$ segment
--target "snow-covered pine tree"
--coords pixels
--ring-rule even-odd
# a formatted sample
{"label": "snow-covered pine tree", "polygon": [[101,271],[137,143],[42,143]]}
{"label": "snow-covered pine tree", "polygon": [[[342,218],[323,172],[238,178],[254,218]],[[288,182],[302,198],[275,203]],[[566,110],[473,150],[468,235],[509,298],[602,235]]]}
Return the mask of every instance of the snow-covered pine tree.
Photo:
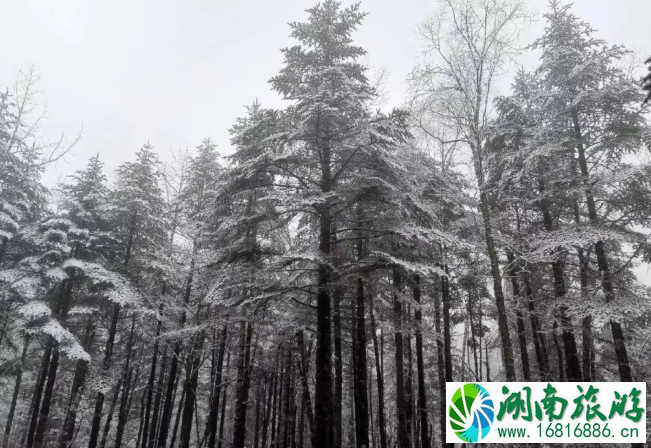
{"label": "snow-covered pine tree", "polygon": [[[116,184],[112,195],[110,215],[108,219],[112,229],[112,236],[120,243],[119,250],[111,261],[111,267],[133,281],[140,289],[158,294],[158,289],[153,287],[166,264],[160,260],[167,246],[166,221],[164,214],[164,204],[159,183],[160,174],[158,158],[150,145],[146,144],[135,154],[136,162],[126,162],[118,166]],[[141,304],[138,296],[134,294],[113,304],[105,328],[109,328],[105,344],[103,365],[104,375],[109,374],[120,320],[120,312],[123,307],[139,307]],[[97,382],[97,393],[88,448],[97,448],[105,395],[113,386],[109,380]],[[123,396],[115,443],[119,445],[127,414],[125,408],[129,392],[129,364],[132,354],[132,342],[127,342],[122,380],[117,382],[123,386]],[[136,316],[132,314],[131,325],[132,329]],[[133,331],[123,331],[132,335]]]}
{"label": "snow-covered pine tree", "polygon": [[622,175],[641,176],[639,169],[627,163],[626,156],[642,149],[646,123],[643,113],[639,106],[643,99],[637,84],[618,64],[627,51],[622,46],[609,46],[594,36],[594,30],[571,13],[571,5],[562,6],[555,0],[549,3],[551,11],[545,15],[547,23],[544,35],[533,44],[542,51],[541,64],[535,74],[540,77],[545,99],[545,110],[551,125],[557,129],[561,140],[554,143],[558,146],[570,147],[573,151],[571,155],[576,168],[576,190],[584,193],[579,203],[580,213],[587,221],[582,227],[593,246],[600,278],[598,291],[605,299],[605,317],[610,324],[621,381],[632,381],[632,375],[626,341],[620,320],[640,307],[624,305],[630,298],[618,284],[625,278],[629,281],[626,266],[617,261],[617,253],[626,244],[639,245],[642,237],[633,232],[631,226],[636,224],[635,218],[630,219],[620,205],[609,200],[610,193],[617,188]]}

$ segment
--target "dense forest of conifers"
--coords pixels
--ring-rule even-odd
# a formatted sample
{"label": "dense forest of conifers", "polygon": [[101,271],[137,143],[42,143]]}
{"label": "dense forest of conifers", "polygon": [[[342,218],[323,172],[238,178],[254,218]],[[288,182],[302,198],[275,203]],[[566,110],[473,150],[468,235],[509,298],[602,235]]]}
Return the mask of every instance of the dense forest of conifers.
{"label": "dense forest of conifers", "polygon": [[[210,139],[162,164],[149,142],[118,167],[109,184],[102,153],[50,191],[40,181],[45,168],[69,149],[58,143],[42,144],[35,132],[33,72],[22,76],[0,95],[0,417],[2,447],[111,448],[430,448],[444,445],[445,381],[645,381],[651,377],[651,287],[634,273],[651,258],[651,135],[640,68],[632,64],[625,48],[604,42],[563,3],[552,0],[544,15],[544,33],[529,47],[518,46],[518,32],[532,17],[523,4],[514,0],[441,0],[434,15],[417,25],[423,51],[409,78],[409,96],[400,110],[378,111],[378,86],[360,60],[366,54],[350,38],[365,16],[357,4],[349,7],[327,0],[308,10],[304,22],[289,24],[296,45],[282,50],[285,62],[269,86],[287,101],[285,109],[269,109],[255,102],[231,128],[232,151],[224,158]],[[538,65],[518,71],[509,89],[499,95],[495,88],[510,62],[528,51],[539,55]]]}

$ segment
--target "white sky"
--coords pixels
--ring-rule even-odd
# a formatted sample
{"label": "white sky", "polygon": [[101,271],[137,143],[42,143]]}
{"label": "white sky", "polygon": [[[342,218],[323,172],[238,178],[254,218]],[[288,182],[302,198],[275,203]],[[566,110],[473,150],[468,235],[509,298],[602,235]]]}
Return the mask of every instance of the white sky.
{"label": "white sky", "polygon": [[[314,5],[315,1],[283,0],[0,0],[0,84],[3,88],[13,82],[18,71],[33,64],[41,79],[38,86],[47,105],[47,118],[41,131],[46,138],[57,138],[62,131],[72,136],[83,126],[84,134],[71,155],[48,172],[46,180],[50,185],[59,177],[84,166],[88,158],[98,152],[109,168],[127,160],[148,140],[165,159],[173,148],[198,145],[205,136],[213,137],[222,152],[230,153],[228,129],[256,97],[266,106],[281,106],[278,96],[271,92],[266,81],[282,67],[281,48],[292,45],[287,22],[306,19],[305,9]],[[399,106],[404,99],[405,78],[413,66],[419,43],[414,32],[416,22],[426,17],[436,5],[436,0],[365,0],[360,7],[369,14],[357,35],[357,44],[368,50],[371,65],[384,65],[390,74],[388,107]],[[651,53],[651,35],[648,21],[651,16],[651,0],[574,0],[574,12],[593,25],[602,39]],[[529,41],[541,33],[542,26],[540,22],[529,29],[524,38]],[[547,0],[530,0],[531,7],[541,11],[546,7]]]}

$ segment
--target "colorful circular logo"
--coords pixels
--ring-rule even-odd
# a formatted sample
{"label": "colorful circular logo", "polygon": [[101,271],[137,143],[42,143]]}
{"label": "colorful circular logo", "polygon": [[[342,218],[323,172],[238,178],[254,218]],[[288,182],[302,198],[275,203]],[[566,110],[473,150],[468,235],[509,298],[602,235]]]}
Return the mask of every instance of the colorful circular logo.
{"label": "colorful circular logo", "polygon": [[487,390],[479,384],[469,383],[458,389],[452,397],[448,415],[451,427],[459,438],[464,442],[471,443],[477,442],[484,438],[490,431],[495,415],[494,404]]}

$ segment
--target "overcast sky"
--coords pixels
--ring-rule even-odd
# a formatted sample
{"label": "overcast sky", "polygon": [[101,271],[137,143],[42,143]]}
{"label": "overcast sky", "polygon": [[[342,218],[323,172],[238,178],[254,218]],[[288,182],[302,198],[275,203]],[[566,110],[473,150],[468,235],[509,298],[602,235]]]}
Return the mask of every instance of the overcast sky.
{"label": "overcast sky", "polygon": [[[84,133],[73,154],[46,175],[46,182],[51,185],[58,178],[84,166],[87,159],[98,152],[110,168],[127,159],[148,140],[165,159],[173,148],[198,145],[204,137],[211,136],[225,154],[230,152],[228,129],[256,97],[266,106],[281,106],[279,99],[266,83],[282,66],[281,48],[292,45],[287,22],[306,19],[305,9],[314,5],[313,1],[291,0],[0,0],[0,86],[5,87],[14,80],[18,71],[32,64],[40,76],[41,99],[47,103],[47,118],[42,130],[45,137],[56,138],[62,131],[74,136],[83,126]],[[365,0],[360,7],[369,14],[357,34],[357,43],[367,49],[372,66],[383,66],[390,72],[387,107],[399,106],[404,99],[405,78],[411,69],[420,45],[414,31],[417,21],[424,19],[435,7],[437,0]],[[651,0],[575,0],[574,12],[600,32],[599,36],[608,41],[651,53],[651,37],[648,20],[651,15]],[[542,20],[526,32],[525,40],[534,39],[542,29]],[[547,4],[547,0],[530,0],[531,7],[541,12]]]}

